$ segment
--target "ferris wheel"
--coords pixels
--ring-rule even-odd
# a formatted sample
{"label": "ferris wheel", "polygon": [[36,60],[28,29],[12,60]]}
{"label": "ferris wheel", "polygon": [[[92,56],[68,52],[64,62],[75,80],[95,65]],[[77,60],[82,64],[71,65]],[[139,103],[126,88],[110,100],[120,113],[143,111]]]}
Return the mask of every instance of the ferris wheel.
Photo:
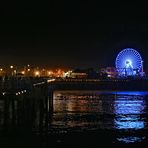
{"label": "ferris wheel", "polygon": [[139,53],[139,52],[132,48],[126,48],[124,49],[117,55],[115,63],[117,71],[118,71],[119,75],[123,75],[126,76],[131,75],[135,75],[141,72],[143,72],[143,61],[140,54]]}

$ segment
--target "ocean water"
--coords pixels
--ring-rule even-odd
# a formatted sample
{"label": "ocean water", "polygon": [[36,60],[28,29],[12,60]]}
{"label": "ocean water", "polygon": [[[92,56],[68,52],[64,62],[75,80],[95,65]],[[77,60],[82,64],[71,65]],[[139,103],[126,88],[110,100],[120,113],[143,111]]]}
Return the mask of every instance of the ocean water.
{"label": "ocean water", "polygon": [[[52,131],[59,133],[67,133],[71,132],[82,133],[95,133],[95,137],[89,137],[93,139],[97,139],[96,136],[102,140],[106,141],[108,139],[112,143],[118,143],[127,144],[140,143],[147,142],[147,138],[148,136],[147,132],[148,124],[148,92],[141,92],[135,91],[137,92],[122,91],[118,92],[106,91],[74,91],[55,91],[53,98],[53,113],[51,125]],[[96,144],[99,141],[95,140]]]}

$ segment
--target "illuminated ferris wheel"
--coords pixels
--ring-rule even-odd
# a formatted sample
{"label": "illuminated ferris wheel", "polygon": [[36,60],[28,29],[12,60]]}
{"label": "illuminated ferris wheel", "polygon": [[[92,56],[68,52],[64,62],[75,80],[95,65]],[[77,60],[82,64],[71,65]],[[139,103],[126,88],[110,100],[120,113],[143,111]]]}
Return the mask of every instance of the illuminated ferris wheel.
{"label": "illuminated ferris wheel", "polygon": [[130,48],[126,48],[124,49],[117,55],[115,64],[116,66],[117,72],[118,70],[119,75],[126,76],[135,75],[141,73],[143,73],[143,61],[140,54],[134,49]]}

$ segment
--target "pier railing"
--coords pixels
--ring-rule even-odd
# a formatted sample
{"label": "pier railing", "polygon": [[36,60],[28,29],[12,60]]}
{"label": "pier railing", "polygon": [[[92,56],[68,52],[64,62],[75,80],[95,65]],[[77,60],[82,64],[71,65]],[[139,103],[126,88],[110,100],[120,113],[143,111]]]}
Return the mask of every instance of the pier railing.
{"label": "pier railing", "polygon": [[35,132],[40,134],[47,133],[51,122],[51,116],[53,108],[52,103],[52,98],[53,93],[52,91],[48,91],[48,88],[46,84],[45,85],[46,81],[39,81],[41,82],[34,83],[30,83],[30,89],[24,88],[26,89],[21,88],[17,89],[16,88],[10,91],[10,89],[2,92],[0,94],[0,129],[1,133],[0,135],[3,133],[10,133],[17,132],[22,134],[30,132]]}

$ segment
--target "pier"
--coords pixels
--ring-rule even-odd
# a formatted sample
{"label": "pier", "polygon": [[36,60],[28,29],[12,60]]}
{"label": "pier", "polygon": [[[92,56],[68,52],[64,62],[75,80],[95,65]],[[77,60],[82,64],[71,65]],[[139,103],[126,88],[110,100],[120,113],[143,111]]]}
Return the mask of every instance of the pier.
{"label": "pier", "polygon": [[108,79],[104,80],[96,79],[58,79],[54,81],[49,81],[47,84],[50,90],[51,87],[54,90],[100,90],[117,91],[126,91],[124,90],[133,91],[148,91],[148,79]]}
{"label": "pier", "polygon": [[[1,132],[0,137],[7,137],[11,138],[15,135],[22,137],[29,138],[28,135],[30,135],[35,138],[39,136],[41,138],[40,141],[45,140],[48,144],[48,138],[52,139],[55,135],[51,131],[50,126],[52,121],[53,109],[53,95],[54,91],[59,90],[97,90],[102,91],[100,90],[115,91],[148,91],[148,79],[138,80],[129,79],[123,80],[116,80],[118,79],[110,80],[88,79],[36,79],[38,80],[33,80],[27,85],[20,85],[16,87],[15,88],[13,84],[13,89],[5,89],[5,91],[3,86],[0,96],[0,130]],[[17,81],[18,82],[14,84],[22,83]]]}

